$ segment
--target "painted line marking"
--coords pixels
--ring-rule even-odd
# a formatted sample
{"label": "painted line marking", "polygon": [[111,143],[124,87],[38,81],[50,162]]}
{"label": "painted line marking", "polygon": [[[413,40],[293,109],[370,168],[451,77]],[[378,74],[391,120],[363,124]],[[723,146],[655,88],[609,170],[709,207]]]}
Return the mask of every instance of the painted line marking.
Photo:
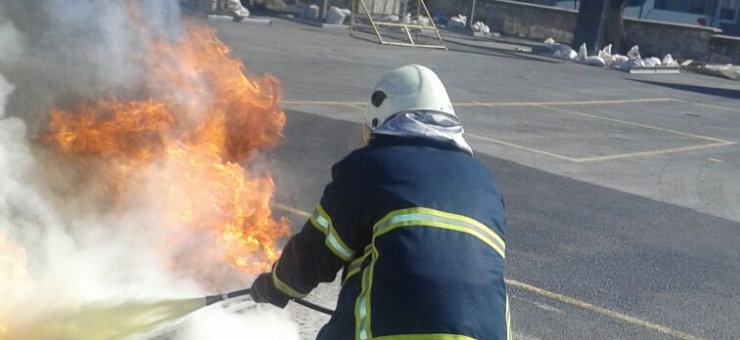
{"label": "painted line marking", "polygon": [[[577,158],[565,156],[550,152],[536,149],[517,144],[470,133],[465,134],[478,139],[522,150],[552,157],[567,161],[578,163],[603,161],[636,157],[643,157],[698,150],[733,145],[737,143],[730,141],[658,127],[634,122],[611,118],[560,108],[554,106],[595,105],[638,103],[666,102],[670,101],[703,105],[709,105],[688,102],[670,98],[647,98],[643,99],[607,100],[577,101],[543,102],[466,102],[452,104],[459,107],[485,107],[520,106],[532,106],[602,120],[675,134],[692,138],[711,141],[715,143],[681,147],[598,156]],[[365,109],[365,102],[343,101],[283,101],[287,105],[332,105],[345,106],[361,110]],[[715,106],[720,109],[734,110]]]}
{"label": "painted line marking", "polygon": [[635,126],[654,130],[664,132],[671,133],[694,138],[699,139],[707,140],[720,143],[734,144],[734,142],[716,138],[689,133],[644,124],[623,120],[611,118],[565,109],[544,105],[537,105],[541,107],[552,110],[591,118],[619,123],[627,125]]}
{"label": "painted line marking", "polygon": [[708,161],[719,163],[723,163],[724,161],[720,159],[714,158],[707,158]]}
{"label": "painted line marking", "polygon": [[565,303],[571,305],[629,323],[635,325],[654,330],[680,339],[689,340],[705,340],[699,337],[641,319],[625,314],[594,305],[590,303],[530,285],[525,283],[510,279],[505,279],[506,284],[527,291]]}
{"label": "painted line marking", "polygon": [[727,146],[735,144],[731,142],[714,143],[682,147],[663,149],[648,151],[636,152],[619,154],[591,157],[579,158],[575,161],[580,163],[585,162],[594,162],[618,159],[635,157],[652,156],[674,153],[692,151],[718,147]]}
{"label": "painted line marking", "polygon": [[[619,104],[642,103],[678,101],[671,98],[647,98],[643,99],[608,100],[571,101],[559,101],[537,102],[481,102],[475,101],[467,102],[453,103],[453,106],[460,107],[487,107],[510,106],[536,106],[543,105],[562,106],[585,105],[598,105]],[[345,106],[360,107],[364,109],[365,102],[355,101],[303,101],[298,100],[294,101],[282,101],[286,105],[328,105]]]}
{"label": "painted line marking", "polygon": [[346,104],[346,106],[360,110],[364,111],[366,108],[364,104],[360,105],[361,104]]}
{"label": "painted line marking", "polygon": [[556,158],[563,160],[574,162],[578,162],[578,158],[573,158],[557,154],[520,145],[504,141],[491,138],[470,133],[465,133],[465,136],[468,136],[498,144],[514,148],[548,156]]}
{"label": "painted line marking", "polygon": [[635,157],[653,156],[658,155],[698,150],[724,146],[734,145],[736,143],[730,142],[714,143],[690,146],[655,150],[618,154],[578,158],[569,157],[537,149],[531,148],[516,144],[470,133],[466,133],[465,135],[490,142],[514,148],[523,150],[556,158],[567,161],[578,163],[594,162],[611,160]]}
{"label": "painted line marking", "polygon": [[711,108],[725,111],[736,112],[740,112],[740,109],[733,108],[702,103],[686,101],[677,99],[674,99],[674,101],[698,106]]}
{"label": "painted line marking", "polygon": [[[669,129],[638,123],[595,115],[580,112],[576,111],[538,104],[534,106],[556,111],[602,120],[664,132],[692,138],[710,141],[714,143],[672,148],[653,150],[598,156],[577,158],[565,156],[550,152],[532,148],[513,143],[487,137],[470,133],[466,133],[467,136],[510,147],[552,157],[563,160],[577,163],[594,162],[637,157],[651,156],[699,150],[710,148],[733,145],[737,144],[736,142],[705,136]],[[494,107],[486,104],[485,106]]]}
{"label": "painted line marking", "polygon": [[[705,339],[660,325],[628,315],[601,307],[567,296],[553,292],[528,284],[511,279],[505,279],[506,284],[533,293],[574,306],[597,313],[632,324],[657,331],[680,339],[689,340],[705,340]],[[301,217],[310,218],[311,214],[303,210],[282,204],[276,203],[274,208],[284,211],[289,212]]]}
{"label": "painted line marking", "polygon": [[453,103],[453,106],[485,106],[489,107],[508,106],[538,106],[542,105],[563,106],[586,105],[598,105],[619,104],[642,103],[661,102],[674,101],[670,98],[646,98],[644,99],[607,100],[574,101],[562,101],[540,102],[479,102],[475,101],[468,103]]}

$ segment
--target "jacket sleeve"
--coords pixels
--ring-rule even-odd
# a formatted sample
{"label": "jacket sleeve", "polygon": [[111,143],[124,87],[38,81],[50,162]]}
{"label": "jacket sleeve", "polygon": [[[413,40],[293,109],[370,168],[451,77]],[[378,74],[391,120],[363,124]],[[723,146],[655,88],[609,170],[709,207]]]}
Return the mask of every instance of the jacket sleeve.
{"label": "jacket sleeve", "polygon": [[321,282],[330,282],[335,279],[338,271],[354,258],[358,244],[360,223],[353,218],[357,197],[355,190],[358,179],[345,172],[338,170],[339,166],[335,165],[332,172],[333,181],[326,186],[322,197],[311,217],[304,225],[301,231],[290,239],[278,261],[274,264],[271,275],[273,285],[281,292],[293,298],[301,298],[305,296]]}

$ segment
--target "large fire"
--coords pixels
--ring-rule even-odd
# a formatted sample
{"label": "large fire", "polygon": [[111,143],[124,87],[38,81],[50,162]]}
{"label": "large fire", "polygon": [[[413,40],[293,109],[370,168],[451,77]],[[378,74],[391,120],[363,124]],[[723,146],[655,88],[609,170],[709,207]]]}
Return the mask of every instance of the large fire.
{"label": "large fire", "polygon": [[[0,335],[13,336],[15,325],[29,320],[14,320],[21,315],[8,301],[26,306],[34,304],[35,279],[43,286],[56,282],[45,277],[46,265],[58,259],[57,254],[72,255],[71,262],[60,261],[61,268],[53,268],[71,276],[70,285],[86,278],[75,275],[75,265],[85,266],[88,262],[76,259],[100,252],[82,252],[82,248],[92,242],[107,255],[106,244],[119,241],[109,264],[107,257],[101,275],[128,264],[127,246],[134,245],[132,252],[144,250],[133,262],[132,276],[121,275],[124,286],[136,283],[140,261],[150,261],[156,269],[155,285],[171,282],[159,279],[162,274],[175,285],[181,279],[189,288],[194,281],[203,289],[216,292],[243,286],[252,275],[267,270],[280,254],[276,242],[289,234],[288,220],[272,218],[270,202],[275,187],[272,178],[256,161],[258,152],[274,146],[281,136],[286,117],[278,105],[281,99],[280,83],[273,76],[249,76],[240,61],[228,56],[229,50],[205,24],[193,21],[184,22],[180,33],[179,20],[163,29],[147,24],[136,8],[140,1],[126,1],[123,22],[105,20],[105,24],[126,26],[110,30],[117,34],[103,39],[88,31],[79,39],[104,45],[90,53],[103,54],[109,43],[122,32],[127,50],[114,49],[100,59],[120,58],[125,61],[114,65],[135,65],[110,74],[124,74],[123,80],[91,90],[100,83],[96,80],[64,89],[48,110],[48,125],[32,134],[33,152],[21,150],[22,156],[37,157],[39,169],[33,161],[33,171],[24,172],[18,188],[31,187],[29,194],[17,199],[0,223],[22,221],[15,214],[28,214],[27,221],[11,226],[0,225]],[[61,311],[77,292],[75,287],[67,290],[67,298],[57,306]],[[80,69],[100,67],[81,58]],[[81,253],[69,254],[67,246],[76,247],[81,244]],[[47,252],[44,248],[53,241],[63,244]],[[25,169],[23,161],[18,167],[3,163],[4,169]],[[0,105],[4,105],[6,91],[1,89]],[[107,291],[90,299],[109,296]],[[13,112],[20,117],[26,117],[24,112]],[[123,240],[104,239],[109,235]],[[150,250],[160,256],[150,258]],[[151,272],[144,270],[141,278]],[[33,89],[43,91],[43,85]]]}
{"label": "large fire", "polygon": [[[217,286],[223,271],[205,271],[200,259],[219,256],[239,272],[251,274],[266,270],[279,254],[275,241],[289,233],[288,221],[272,219],[269,204],[275,186],[269,174],[255,175],[239,164],[258,150],[274,146],[281,135],[286,116],[279,108],[280,84],[271,76],[246,78],[241,62],[227,56],[228,48],[216,38],[212,30],[199,23],[186,22],[184,35],[175,42],[150,33],[142,26],[136,26],[142,34],[143,53],[136,57],[146,71],[139,90],[113,94],[92,100],[84,100],[51,109],[48,132],[39,137],[41,141],[63,155],[76,159],[84,170],[91,163],[104,183],[108,197],[117,207],[131,203],[129,198],[146,193],[160,197],[157,201],[162,223],[153,227],[166,229],[172,236],[158,241],[162,249],[183,248],[181,253],[167,260],[167,265],[180,274],[194,276],[203,284]],[[196,241],[183,235],[204,235]],[[208,238],[214,230],[220,237]],[[218,254],[205,254],[209,251],[222,252]],[[206,243],[193,248],[195,242]]]}

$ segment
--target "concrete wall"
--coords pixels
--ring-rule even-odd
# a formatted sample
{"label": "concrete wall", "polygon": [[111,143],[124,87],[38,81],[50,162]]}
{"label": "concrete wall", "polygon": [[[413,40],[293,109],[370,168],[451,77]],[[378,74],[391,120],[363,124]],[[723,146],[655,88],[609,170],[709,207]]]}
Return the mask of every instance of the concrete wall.
{"label": "concrete wall", "polygon": [[[476,3],[475,21],[484,21],[493,31],[508,35],[523,37],[538,40],[543,40],[550,37],[558,41],[567,42],[571,41],[576,22],[576,13],[572,11],[546,6],[520,2],[481,0]],[[432,14],[439,13],[449,16],[460,14],[470,17],[472,0],[425,0]]]}
{"label": "concrete wall", "polygon": [[[549,37],[568,44],[572,41],[577,17],[576,11],[519,2],[500,0],[477,0],[475,21],[483,21],[494,31],[505,35],[516,36],[541,41]],[[625,19],[626,46],[639,45],[642,56],[663,56],[670,52],[674,58],[708,59],[710,51],[710,43],[712,35],[720,33],[718,29],[697,26],[632,19]],[[469,16],[472,0],[426,0],[431,12],[452,15],[461,14]]]}
{"label": "concrete wall", "polygon": [[374,14],[385,14],[387,15],[394,14],[398,15],[401,11],[404,1],[398,0],[364,0],[365,5],[367,6],[369,11]]}
{"label": "concrete wall", "polygon": [[721,30],[713,28],[689,25],[651,21],[635,19],[625,19],[624,25],[626,37],[626,43],[628,46],[639,45],[641,53],[644,57],[655,56],[662,58],[665,54],[670,53],[674,58],[691,59],[707,59],[710,48],[710,42],[712,35],[720,33]]}
{"label": "concrete wall", "polygon": [[494,31],[509,35],[524,37],[542,41],[549,37],[558,41],[571,43],[573,37],[573,33],[575,29],[577,13],[567,10],[539,5],[515,3],[507,1],[480,1],[476,7],[475,21],[483,21]]}
{"label": "concrete wall", "polygon": [[709,60],[712,62],[721,63],[731,63],[736,65],[740,65],[740,37],[716,35],[710,39],[710,56]]}
{"label": "concrete wall", "polygon": [[[351,0],[328,0],[327,4],[327,8],[333,6],[340,8],[349,8],[349,1]],[[324,1],[322,0],[299,0],[299,3],[303,4],[307,4],[312,5],[310,4],[318,5],[319,7],[323,6]],[[289,0],[285,2],[290,2],[290,0]]]}

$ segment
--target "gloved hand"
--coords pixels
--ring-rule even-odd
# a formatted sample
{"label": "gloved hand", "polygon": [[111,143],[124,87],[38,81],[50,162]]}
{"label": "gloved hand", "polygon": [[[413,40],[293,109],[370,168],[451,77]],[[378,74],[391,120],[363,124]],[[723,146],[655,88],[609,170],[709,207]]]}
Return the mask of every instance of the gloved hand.
{"label": "gloved hand", "polygon": [[260,303],[269,303],[281,308],[285,307],[291,298],[276,289],[271,281],[270,273],[263,273],[255,280],[251,288],[251,295],[254,301]]}

